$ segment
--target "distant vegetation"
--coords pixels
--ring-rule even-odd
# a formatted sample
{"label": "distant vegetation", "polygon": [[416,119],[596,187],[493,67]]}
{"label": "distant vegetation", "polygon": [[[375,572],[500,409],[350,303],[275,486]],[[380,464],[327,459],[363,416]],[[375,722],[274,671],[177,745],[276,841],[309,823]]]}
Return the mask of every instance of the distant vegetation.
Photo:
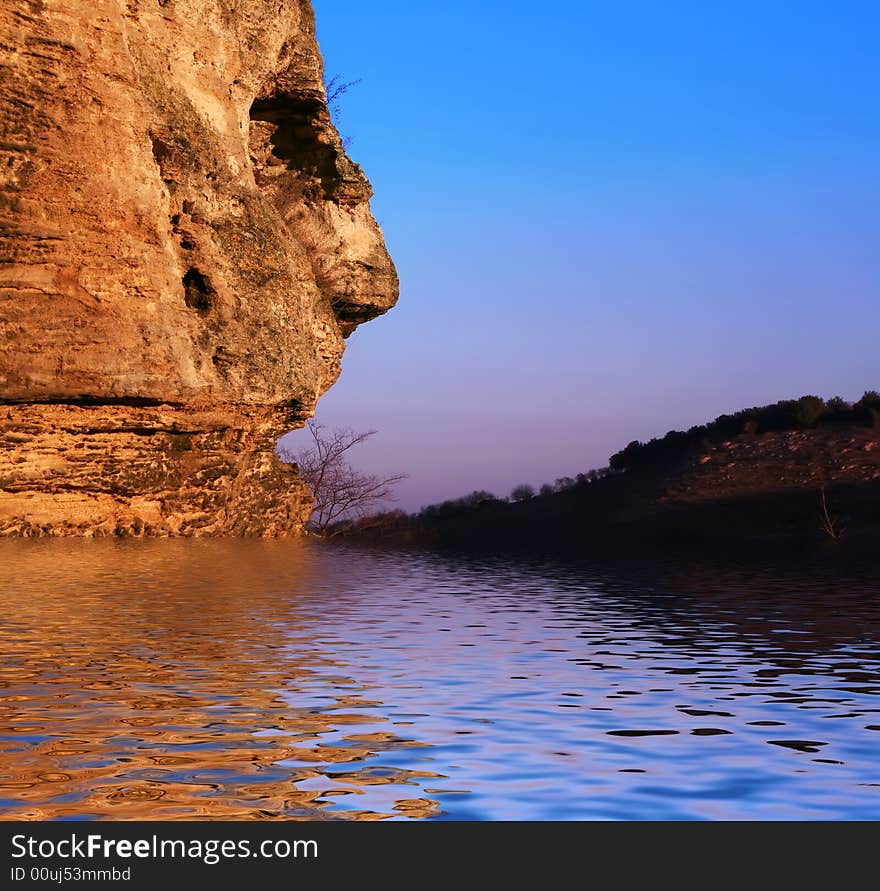
{"label": "distant vegetation", "polygon": [[[476,490],[464,496],[424,507],[418,513],[408,514],[398,510],[352,518],[334,526],[332,531],[379,533],[401,536],[418,535],[439,528],[454,529],[494,522],[503,514],[507,515],[504,506],[532,504],[526,512],[540,511],[553,504],[560,493],[573,492],[575,500],[594,483],[612,477],[620,477],[630,470],[665,467],[695,452],[704,451],[735,436],[836,426],[880,426],[880,392],[868,391],[855,404],[838,397],[826,400],[810,395],[720,416],[710,423],[693,427],[686,431],[673,431],[644,443],[635,441],[611,457],[608,466],[543,484],[537,491],[531,484],[516,485],[507,499],[485,490]],[[825,521],[832,523],[825,505]],[[566,510],[575,502],[567,503]]]}
{"label": "distant vegetation", "polygon": [[414,530],[427,529],[455,522],[461,517],[472,516],[513,503],[536,502],[559,493],[586,487],[592,483],[611,475],[612,471],[608,467],[579,474],[574,477],[562,477],[541,486],[538,492],[530,484],[522,484],[515,487],[508,498],[498,496],[486,490],[476,490],[466,495],[427,506],[412,515],[399,510],[393,510],[345,520],[333,525],[329,531],[336,533]]}
{"label": "distant vegetation", "polygon": [[622,471],[648,466],[663,465],[681,458],[687,453],[742,434],[757,434],[766,432],[804,430],[820,426],[841,425],[880,426],[880,393],[868,390],[858,402],[850,403],[837,396],[826,401],[819,397],[810,395],[794,400],[784,400],[770,405],[742,410],[733,414],[721,415],[709,424],[695,426],[686,431],[671,431],[661,438],[655,438],[645,443],[634,441],[611,457],[609,464],[613,471]]}
{"label": "distant vegetation", "polygon": [[586,486],[609,475],[611,471],[608,467],[579,474],[574,477],[559,477],[552,483],[544,483],[537,492],[530,484],[521,484],[514,487],[509,498],[499,497],[489,491],[479,490],[458,498],[445,501],[425,507],[416,515],[418,519],[429,522],[444,519],[450,516],[480,508],[495,506],[511,502],[516,503],[549,496],[572,489]]}

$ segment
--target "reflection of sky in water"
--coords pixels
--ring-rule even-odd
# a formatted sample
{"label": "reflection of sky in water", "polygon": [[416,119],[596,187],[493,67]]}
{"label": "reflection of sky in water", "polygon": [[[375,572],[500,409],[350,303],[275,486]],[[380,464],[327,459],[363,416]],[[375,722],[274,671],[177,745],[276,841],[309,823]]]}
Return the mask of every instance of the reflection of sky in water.
{"label": "reflection of sky in water", "polygon": [[880,583],[768,572],[661,567],[618,573],[266,542],[3,542],[0,547],[0,804],[6,817],[40,819],[225,817],[254,818],[827,818],[880,817],[880,669]]}

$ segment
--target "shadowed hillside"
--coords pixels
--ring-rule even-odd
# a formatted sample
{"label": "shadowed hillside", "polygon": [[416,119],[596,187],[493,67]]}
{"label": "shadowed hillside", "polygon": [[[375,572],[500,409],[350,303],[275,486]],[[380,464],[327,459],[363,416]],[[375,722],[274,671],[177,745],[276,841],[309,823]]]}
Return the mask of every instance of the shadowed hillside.
{"label": "shadowed hillside", "polygon": [[516,501],[501,500],[484,491],[422,510],[418,515],[387,514],[337,529],[337,533],[387,540],[466,546],[592,552],[648,547],[832,547],[840,544],[872,546],[880,537],[880,395],[869,393],[855,404],[813,397],[740,412],[685,432],[672,432],[648,443],[632,443],[611,458],[609,468],[544,486],[536,496],[521,486]]}

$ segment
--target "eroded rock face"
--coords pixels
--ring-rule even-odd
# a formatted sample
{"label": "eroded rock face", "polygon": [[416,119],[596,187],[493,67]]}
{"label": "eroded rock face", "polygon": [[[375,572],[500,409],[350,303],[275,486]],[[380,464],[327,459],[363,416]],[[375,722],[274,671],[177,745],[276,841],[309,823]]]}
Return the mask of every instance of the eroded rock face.
{"label": "eroded rock face", "polygon": [[327,109],[311,4],[305,0],[90,0],[6,0],[0,10],[0,433],[0,533],[112,532],[186,534],[227,533],[278,534],[298,528],[308,513],[308,495],[294,471],[273,457],[276,436],[302,423],[338,375],[345,338],[357,325],[388,310],[397,300],[397,276],[369,208],[370,186],[359,167],[346,156]]}

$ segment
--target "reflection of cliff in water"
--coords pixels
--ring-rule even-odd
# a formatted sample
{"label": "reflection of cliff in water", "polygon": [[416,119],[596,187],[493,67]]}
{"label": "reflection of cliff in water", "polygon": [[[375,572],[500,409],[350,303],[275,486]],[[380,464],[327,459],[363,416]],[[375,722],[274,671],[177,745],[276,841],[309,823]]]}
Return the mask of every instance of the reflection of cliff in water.
{"label": "reflection of cliff in water", "polygon": [[[343,663],[313,645],[318,630],[300,614],[315,567],[307,549],[296,543],[282,545],[244,548],[234,541],[206,550],[190,542],[126,547],[109,543],[28,543],[6,548],[0,574],[0,609],[4,657],[0,666],[0,710],[0,809],[9,819],[54,819],[75,816],[120,819],[227,818],[322,818],[337,795],[370,800],[361,811],[355,803],[334,816],[371,819],[386,815],[420,816],[434,812],[436,802],[407,792],[419,771],[369,767],[379,757],[392,766],[396,749],[422,746],[366,708],[382,705],[364,698],[364,689]],[[388,794],[375,796],[357,794],[377,784],[390,787]],[[300,788],[317,778],[319,788]]]}

